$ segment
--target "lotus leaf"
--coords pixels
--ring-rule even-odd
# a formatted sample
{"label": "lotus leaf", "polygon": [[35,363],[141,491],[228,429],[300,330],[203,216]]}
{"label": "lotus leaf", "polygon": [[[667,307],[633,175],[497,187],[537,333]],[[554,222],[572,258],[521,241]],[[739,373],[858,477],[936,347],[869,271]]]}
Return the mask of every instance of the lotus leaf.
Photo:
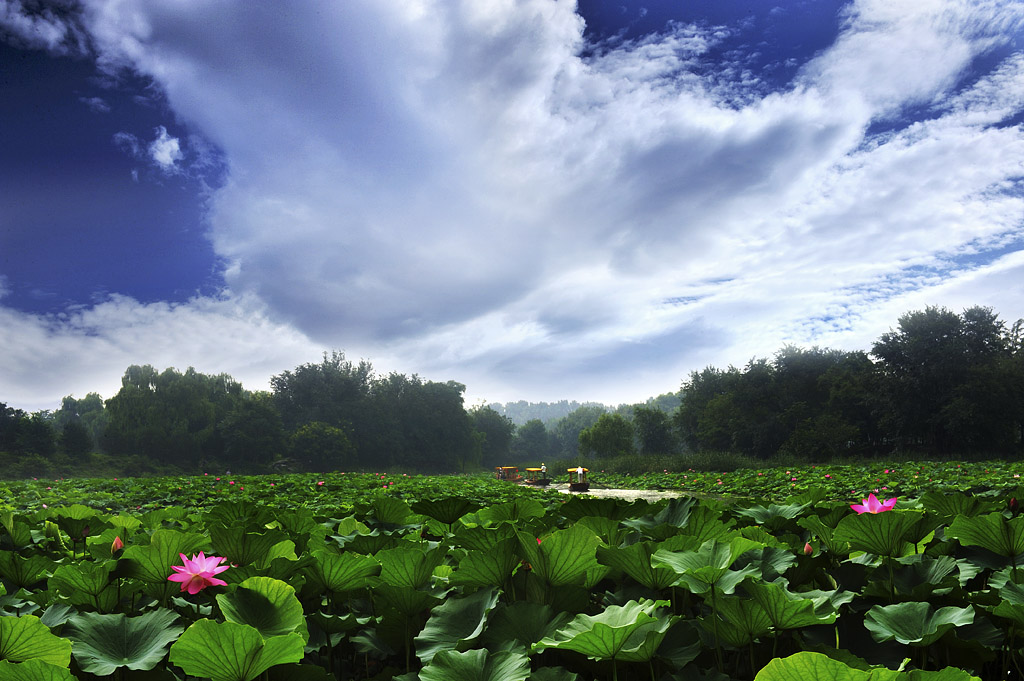
{"label": "lotus leaf", "polygon": [[442,650],[465,650],[465,646],[475,640],[482,633],[489,612],[495,607],[499,594],[496,589],[480,589],[465,597],[448,599],[432,610],[430,617],[419,635],[414,639],[417,655],[423,664],[429,664],[435,655]]}
{"label": "lotus leaf", "polygon": [[956,539],[964,546],[978,546],[1006,558],[1012,559],[1019,563],[1019,557],[1024,551],[1024,515],[1008,519],[1000,513],[991,513],[974,517],[957,516],[946,530],[946,536]]}
{"label": "lotus leaf", "polygon": [[974,610],[970,607],[960,608],[949,606],[935,610],[929,603],[915,602],[906,602],[885,606],[874,606],[865,614],[865,625],[878,643],[894,639],[903,644],[921,646],[929,645],[937,640],[954,627],[971,624],[974,619]]}
{"label": "lotus leaf", "polygon": [[15,663],[0,659],[0,678],[4,681],[76,681],[68,668],[54,665],[40,660],[34,659],[19,663]]}
{"label": "lotus leaf", "polygon": [[302,637],[295,633],[264,639],[254,627],[232,622],[216,622],[206,619],[201,619],[192,624],[170,648],[170,662],[179,666],[188,674],[217,681],[251,681],[273,665],[300,662],[305,652]]}
{"label": "lotus leaf", "polygon": [[296,597],[294,588],[285,582],[267,577],[255,576],[245,580],[231,593],[217,595],[216,599],[227,621],[252,626],[265,638],[284,635],[294,632],[299,634],[305,644],[309,637],[302,606]]}
{"label": "lotus leaf", "polygon": [[849,515],[839,522],[833,535],[833,542],[848,542],[852,550],[858,550],[881,556],[898,557],[913,552],[914,547],[910,540],[914,533],[917,525],[924,515],[923,511],[898,509],[880,513],[866,513]]}
{"label": "lotus leaf", "polygon": [[478,550],[469,551],[459,562],[458,569],[453,572],[450,580],[452,584],[473,587],[498,587],[504,585],[519,561],[515,553],[517,543],[515,539],[510,538],[502,541],[486,551]]}
{"label": "lotus leaf", "polygon": [[666,566],[674,570],[678,576],[677,584],[699,594],[708,592],[711,588],[716,587],[725,593],[731,593],[746,576],[757,573],[757,568],[749,565],[743,569],[734,571],[729,569],[739,556],[749,550],[762,548],[762,545],[741,537],[735,537],[729,542],[707,541],[696,551],[688,551],[676,552],[659,549],[652,558],[652,562],[655,567]]}
{"label": "lotus leaf", "polygon": [[423,668],[419,674],[420,681],[524,681],[530,677],[530,667],[528,657],[519,651],[503,651],[492,653],[482,650],[472,650],[460,653],[455,651],[445,650],[436,654],[429,665]]}
{"label": "lotus leaf", "polygon": [[535,538],[522,532],[518,533],[521,551],[527,561],[532,565],[533,573],[552,586],[562,586],[583,582],[587,570],[597,565],[596,548],[601,541],[592,531],[577,523],[570,528],[551,533],[538,545]]}
{"label": "lotus leaf", "polygon": [[121,560],[127,567],[127,572],[132,576],[147,582],[164,585],[171,572],[170,566],[176,563],[180,563],[179,554],[191,555],[195,552],[208,546],[209,540],[200,533],[185,533],[171,529],[157,529],[152,534],[149,545],[133,545],[126,548]]}
{"label": "lotus leaf", "polygon": [[462,517],[479,509],[478,505],[463,497],[450,496],[437,499],[422,499],[414,503],[411,508],[413,512],[430,517],[450,527]]}
{"label": "lotus leaf", "polygon": [[21,662],[34,659],[63,667],[69,667],[72,642],[56,636],[34,615],[24,615],[20,617],[0,617],[0,660],[7,660],[13,662]]}
{"label": "lotus leaf", "polygon": [[137,670],[151,670],[164,659],[169,644],[178,639],[185,627],[171,626],[178,617],[172,610],[156,609],[135,617],[127,617],[123,614],[106,614],[84,613],[72,617],[64,631],[65,635],[73,642],[73,654],[80,667],[85,671],[100,676],[110,675],[119,667]]}
{"label": "lotus leaf", "polygon": [[336,593],[369,587],[377,583],[381,568],[380,563],[371,556],[367,556],[352,552],[338,553],[322,550],[312,552],[315,563],[305,568],[305,574],[317,587]]}
{"label": "lotus leaf", "polygon": [[631,601],[622,606],[610,606],[601,613],[593,616],[580,614],[553,635],[533,644],[532,651],[542,651],[548,648],[569,649],[599,660],[646,661],[652,657],[671,625],[678,620],[679,616],[659,616],[655,614],[656,609],[669,605],[668,601],[645,600]]}
{"label": "lotus leaf", "polygon": [[438,548],[427,550],[410,545],[380,551],[375,555],[381,566],[380,579],[389,585],[419,588],[428,584],[435,568],[440,565],[444,557],[444,552]]}

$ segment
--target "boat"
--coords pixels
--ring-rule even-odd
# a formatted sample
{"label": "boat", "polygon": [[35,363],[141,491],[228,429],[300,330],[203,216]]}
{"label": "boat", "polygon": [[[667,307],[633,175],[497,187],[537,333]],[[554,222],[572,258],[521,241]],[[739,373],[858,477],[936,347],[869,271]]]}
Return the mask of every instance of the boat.
{"label": "boat", "polygon": [[495,468],[496,479],[514,482],[520,482],[523,480],[523,476],[519,472],[518,467],[504,466]]}
{"label": "boat", "polygon": [[569,476],[569,486],[568,488],[570,492],[585,492],[589,491],[589,482],[587,478],[588,468],[578,467],[567,469]]}
{"label": "boat", "polygon": [[545,469],[535,468],[530,467],[525,469],[525,484],[544,487],[550,484],[551,479],[547,477]]}

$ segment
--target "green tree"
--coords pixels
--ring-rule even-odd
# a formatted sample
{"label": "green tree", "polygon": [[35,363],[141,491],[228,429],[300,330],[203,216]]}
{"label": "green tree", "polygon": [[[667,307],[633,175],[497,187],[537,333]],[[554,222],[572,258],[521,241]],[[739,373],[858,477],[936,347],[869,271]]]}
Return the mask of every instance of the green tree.
{"label": "green tree", "polygon": [[482,462],[488,466],[499,465],[510,458],[510,447],[515,430],[515,425],[510,419],[500,414],[492,408],[485,406],[478,406],[468,412],[473,431],[484,436],[480,443]]}
{"label": "green tree", "polygon": [[518,427],[510,446],[512,459],[516,461],[533,460],[543,461],[553,454],[552,439],[541,419],[532,419]]}
{"label": "green tree", "polygon": [[1000,361],[1010,357],[1005,326],[990,308],[971,307],[959,315],[944,308],[929,307],[924,310],[909,312],[900,317],[898,329],[883,334],[873,346],[872,353],[879,361],[885,380],[883,385],[889,408],[894,415],[892,437],[896,445],[907,448],[923,448],[941,453],[964,449],[995,448],[1004,449],[1011,445],[1014,435],[1012,426],[1008,427],[1006,405],[1011,391],[1000,388]]}
{"label": "green tree", "polygon": [[64,425],[58,437],[58,451],[72,460],[82,460],[93,451],[95,444],[89,431],[81,421],[70,421]]}
{"label": "green tree", "polygon": [[152,366],[133,366],[126,370],[120,391],[106,402],[108,424],[104,433],[104,441],[110,453],[120,457],[142,455],[160,464],[195,470],[202,462],[211,463],[223,460],[223,443],[217,426],[243,395],[242,386],[227,374],[205,375],[190,367],[183,373],[171,368],[158,373]]}
{"label": "green tree", "polygon": [[633,426],[626,418],[619,414],[602,414],[592,426],[582,431],[579,436],[579,445],[580,453],[585,456],[592,455],[602,458],[634,453]]}
{"label": "green tree", "polygon": [[576,456],[579,448],[579,436],[581,432],[595,424],[601,415],[605,414],[607,410],[602,406],[589,405],[580,407],[554,423],[551,429],[557,448],[557,453],[560,457],[569,458]]}
{"label": "green tree", "polygon": [[664,411],[658,408],[652,408],[641,406],[635,406],[633,413],[633,427],[639,447],[639,452],[646,455],[655,454],[673,454],[677,452],[678,446],[672,427],[670,416]]}
{"label": "green tree", "polygon": [[240,399],[217,425],[224,445],[223,460],[238,471],[264,471],[278,457],[284,455],[287,449],[287,440],[281,419],[268,395],[264,393],[245,399]]}
{"label": "green tree", "polygon": [[369,362],[361,361],[357,364],[347,360],[342,352],[324,353],[321,363],[306,363],[291,371],[286,371],[270,379],[274,403],[287,430],[294,430],[306,423],[316,421],[343,428],[348,423],[353,429],[357,440],[370,412],[369,400],[373,378],[373,370]]}
{"label": "green tree", "polygon": [[290,436],[289,447],[291,458],[307,471],[319,471],[341,470],[355,463],[354,448],[345,432],[339,428],[320,422],[315,421],[302,426]]}

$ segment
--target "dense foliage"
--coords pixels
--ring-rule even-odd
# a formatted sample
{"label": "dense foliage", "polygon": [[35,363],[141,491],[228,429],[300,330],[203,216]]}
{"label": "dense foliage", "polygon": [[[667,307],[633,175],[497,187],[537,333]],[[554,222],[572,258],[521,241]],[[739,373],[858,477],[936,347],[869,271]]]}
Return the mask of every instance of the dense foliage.
{"label": "dense foliage", "polygon": [[210,475],[155,479],[20,481],[0,485],[9,508],[0,511],[0,639],[0,679],[88,680],[105,676],[172,681],[193,677],[225,681],[308,679],[487,680],[680,679],[781,681],[791,679],[946,681],[1006,678],[1020,673],[1024,625],[1024,527],[1009,467],[986,479],[949,464],[915,464],[911,470],[953,480],[974,493],[945,488],[867,506],[881,513],[862,512],[859,495],[839,500],[814,483],[791,497],[781,471],[763,470],[775,484],[773,497],[758,499],[677,498],[653,503],[566,496],[479,477],[433,477],[378,474],[287,475],[222,479]]}
{"label": "dense foliage", "polygon": [[[645,459],[648,470],[667,457],[664,467],[683,472],[703,455],[725,453],[761,461],[781,455],[789,460],[823,462],[900,453],[940,457],[976,458],[1021,454],[1024,437],[1024,340],[1021,321],[1008,328],[991,309],[974,307],[957,314],[938,307],[908,313],[873,345],[871,352],[785,347],[771,359],[753,359],[742,369],[709,367],[691,374],[678,393],[610,410],[602,405],[564,402],[544,407],[523,402],[465,408],[462,383],[426,381],[417,376],[375,374],[368,361],[352,362],[338,351],[273,377],[270,392],[249,392],[229,376],[134,365],[126,370],[118,393],[106,401],[93,392],[81,399],[66,397],[57,411],[27,414],[0,403],[0,475],[7,477],[54,477],[89,474],[133,475],[225,470],[247,473],[395,468],[428,472],[465,472],[502,464],[575,463],[611,467],[628,457]],[[546,422],[535,415],[563,414]],[[527,419],[518,426],[508,414]]]}
{"label": "dense foliage", "polygon": [[973,307],[959,315],[939,307],[902,315],[898,329],[885,334],[874,344],[871,353],[818,349],[784,348],[771,360],[753,359],[741,370],[733,367],[723,370],[711,367],[692,373],[683,387],[683,401],[674,418],[678,431],[690,449],[732,451],[766,459],[780,452],[823,462],[847,454],[915,451],[938,455],[977,453],[1004,455],[1021,451],[1024,422],[1024,338],[1021,321],[1009,328],[988,308]]}

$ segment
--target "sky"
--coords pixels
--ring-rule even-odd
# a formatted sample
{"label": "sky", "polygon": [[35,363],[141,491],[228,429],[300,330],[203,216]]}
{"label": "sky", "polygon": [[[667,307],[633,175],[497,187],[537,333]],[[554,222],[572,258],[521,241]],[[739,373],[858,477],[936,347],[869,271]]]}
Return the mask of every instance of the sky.
{"label": "sky", "polygon": [[268,389],[271,377],[337,350],[376,369],[466,384],[466,403],[577,400],[617,405],[677,391],[692,371],[768,357],[787,345],[865,350],[912,309],[990,306],[1008,323],[1024,316],[1024,3],[989,0],[578,0],[354,0],[287,4],[245,0],[0,0],[0,402],[29,411],[57,408],[65,395],[113,397],[130,364],[229,374],[252,390]]}

